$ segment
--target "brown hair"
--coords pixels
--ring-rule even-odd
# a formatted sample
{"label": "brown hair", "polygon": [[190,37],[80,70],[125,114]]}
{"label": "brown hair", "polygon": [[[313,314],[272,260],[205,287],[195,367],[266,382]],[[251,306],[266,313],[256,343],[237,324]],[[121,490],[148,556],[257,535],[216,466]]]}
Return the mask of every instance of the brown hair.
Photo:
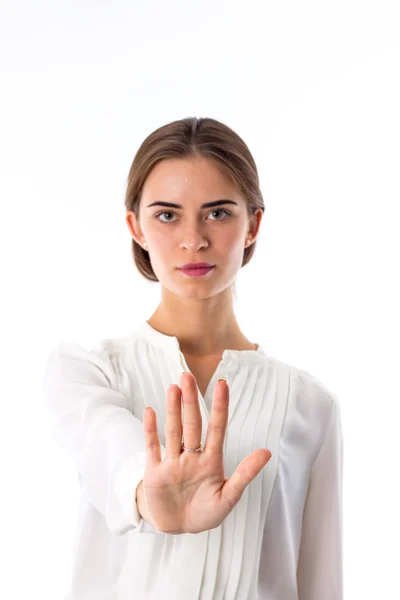
{"label": "brown hair", "polygon": [[[246,200],[249,217],[258,209],[266,210],[259,185],[259,178],[255,162],[245,142],[231,129],[226,125],[211,118],[188,117],[167,124],[155,130],[143,141],[134,158],[128,176],[125,200],[126,211],[133,211],[139,221],[140,202],[144,183],[151,170],[160,161],[171,158],[183,158],[201,156],[216,162],[232,180]],[[149,253],[140,246],[136,241],[132,238],[132,254],[136,265],[140,273],[147,279],[151,281],[159,281],[151,265]],[[246,265],[250,260],[255,250],[256,240],[244,250],[242,266]]]}

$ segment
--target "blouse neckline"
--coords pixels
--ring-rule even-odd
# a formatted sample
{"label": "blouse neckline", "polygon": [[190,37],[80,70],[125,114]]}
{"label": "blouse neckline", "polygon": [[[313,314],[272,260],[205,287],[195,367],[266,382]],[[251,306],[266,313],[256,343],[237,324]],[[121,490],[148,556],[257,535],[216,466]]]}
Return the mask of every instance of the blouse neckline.
{"label": "blouse neckline", "polygon": [[[155,329],[146,320],[139,326],[138,331],[142,337],[152,344],[167,352],[177,350],[181,353],[179,342],[176,336],[169,336]],[[258,349],[244,350],[225,349],[222,354],[222,363],[235,362],[262,362],[267,356],[263,347],[262,344],[256,342]]]}

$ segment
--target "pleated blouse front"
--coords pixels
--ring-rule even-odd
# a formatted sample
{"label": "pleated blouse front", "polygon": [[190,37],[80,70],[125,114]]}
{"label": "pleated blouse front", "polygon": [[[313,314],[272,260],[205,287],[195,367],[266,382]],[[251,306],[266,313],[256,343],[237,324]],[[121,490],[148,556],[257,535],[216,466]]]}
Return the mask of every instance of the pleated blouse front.
{"label": "pleated blouse front", "polygon": [[166,393],[170,384],[179,382],[182,371],[189,370],[177,338],[160,333],[145,321],[132,333],[120,338],[102,340],[89,349],[74,342],[62,342],[49,354],[43,378],[43,395],[51,415],[53,438],[68,454],[77,470],[81,492],[73,552],[74,561],[68,600],[322,600],[342,600],[342,465],[343,443],[338,399],[320,381],[307,372],[269,356],[259,342],[257,350],[225,350],[204,396],[198,391],[202,422],[202,440],[204,446],[215,386],[219,377],[225,377],[229,386],[229,415],[224,450],[225,477],[229,477],[243,459],[256,449],[268,448],[273,456],[245,490],[239,502],[219,527],[196,534],[171,535],[162,533],[140,517],[135,500],[136,488],[143,478],[145,467],[143,416],[146,405],[155,410],[163,459],[165,451]]}

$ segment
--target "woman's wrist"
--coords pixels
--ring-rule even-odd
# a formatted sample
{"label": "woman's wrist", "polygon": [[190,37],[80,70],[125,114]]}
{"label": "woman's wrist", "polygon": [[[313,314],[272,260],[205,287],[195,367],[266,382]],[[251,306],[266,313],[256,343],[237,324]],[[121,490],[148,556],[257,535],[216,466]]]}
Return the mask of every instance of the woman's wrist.
{"label": "woman's wrist", "polygon": [[146,509],[144,494],[143,485],[143,480],[142,480],[137,487],[136,498],[136,502],[138,511],[141,517],[142,518],[148,522],[150,522],[149,519]]}

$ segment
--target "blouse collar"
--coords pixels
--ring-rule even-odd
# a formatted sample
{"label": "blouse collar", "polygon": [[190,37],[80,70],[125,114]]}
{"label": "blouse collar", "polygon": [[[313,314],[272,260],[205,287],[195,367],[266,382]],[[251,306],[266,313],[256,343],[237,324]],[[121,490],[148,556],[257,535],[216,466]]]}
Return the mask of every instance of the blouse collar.
{"label": "blouse collar", "polygon": [[[138,328],[137,332],[141,338],[156,346],[166,352],[171,351],[181,351],[177,337],[167,335],[155,329],[145,320],[141,324]],[[234,361],[241,362],[262,362],[267,356],[263,347],[259,342],[256,350],[243,350],[225,349],[222,354],[222,362],[228,362]]]}

